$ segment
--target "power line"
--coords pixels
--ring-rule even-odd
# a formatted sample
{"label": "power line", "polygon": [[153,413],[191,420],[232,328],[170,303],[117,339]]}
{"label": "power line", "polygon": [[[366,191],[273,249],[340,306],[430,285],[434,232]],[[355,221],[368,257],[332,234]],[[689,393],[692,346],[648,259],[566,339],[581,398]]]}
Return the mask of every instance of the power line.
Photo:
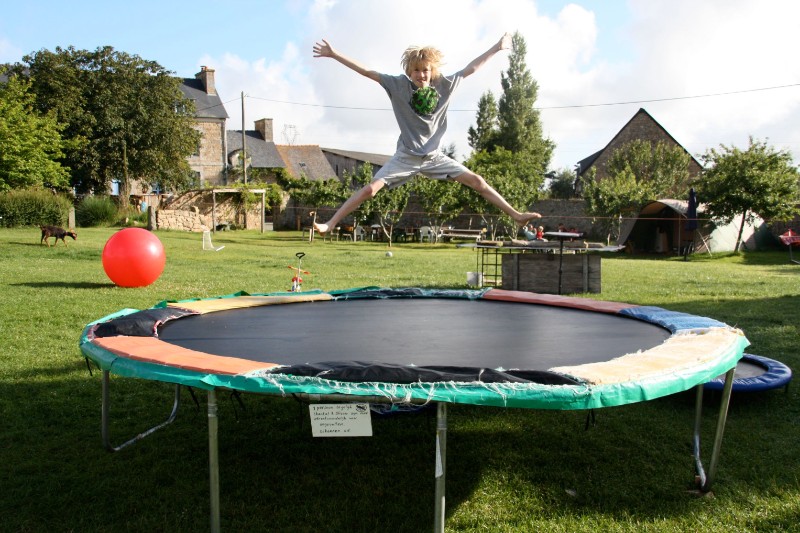
{"label": "power line", "polygon": [[[696,95],[634,100],[614,102],[587,104],[579,104],[556,106],[545,106],[535,108],[539,110],[575,109],[580,108],[602,107],[672,101],[707,98],[750,93],[800,87],[800,83],[760,88]],[[391,108],[381,108],[346,106],[329,105],[279,100],[253,96],[247,96],[250,98],[279,104],[333,109],[375,111],[391,111]],[[450,112],[476,112],[476,109],[451,109]],[[201,111],[213,108],[223,104],[197,110]]]}
{"label": "power line", "polygon": [[772,90],[796,87],[800,86],[800,83],[793,84],[763,88],[751,89],[689,96],[672,97],[655,99],[636,100],[620,102],[592,104],[571,105],[542,107],[538,108],[539,110],[550,109],[558,109],[579,108],[637,104],[670,101],[705,98],[731,95],[748,93]]}
{"label": "power line", "polygon": [[316,107],[337,109],[354,110],[384,111],[391,111],[391,108],[375,108],[363,107],[341,106],[317,104],[303,103],[286,101],[276,100],[260,97],[251,97],[251,98],[270,102],[290,105],[294,105],[310,107]]}

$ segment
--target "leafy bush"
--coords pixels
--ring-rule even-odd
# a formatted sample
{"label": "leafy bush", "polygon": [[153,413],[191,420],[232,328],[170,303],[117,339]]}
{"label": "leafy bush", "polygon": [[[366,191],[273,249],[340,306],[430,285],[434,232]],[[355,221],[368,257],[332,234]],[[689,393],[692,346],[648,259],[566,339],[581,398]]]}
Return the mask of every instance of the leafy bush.
{"label": "leafy bush", "polygon": [[118,225],[126,227],[143,227],[147,225],[148,219],[148,215],[147,211],[142,211],[134,208],[130,208],[124,211],[120,210],[118,214]]}
{"label": "leafy bush", "polygon": [[50,225],[66,226],[68,215],[73,203],[63,195],[57,195],[46,189],[25,189],[23,190],[12,190],[0,194],[0,226],[7,227]]}
{"label": "leafy bush", "polygon": [[117,222],[118,216],[118,208],[116,204],[110,197],[104,196],[86,196],[79,204],[76,209],[76,221],[77,225],[83,227],[110,226]]}

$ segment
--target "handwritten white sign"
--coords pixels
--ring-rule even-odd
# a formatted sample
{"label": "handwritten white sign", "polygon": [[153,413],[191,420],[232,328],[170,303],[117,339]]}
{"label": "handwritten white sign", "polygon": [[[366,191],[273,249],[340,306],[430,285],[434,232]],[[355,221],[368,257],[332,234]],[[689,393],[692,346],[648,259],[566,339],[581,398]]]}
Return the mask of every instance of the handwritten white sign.
{"label": "handwritten white sign", "polygon": [[309,405],[311,427],[313,437],[357,437],[372,436],[372,430],[369,403],[349,403],[347,404],[313,404]]}

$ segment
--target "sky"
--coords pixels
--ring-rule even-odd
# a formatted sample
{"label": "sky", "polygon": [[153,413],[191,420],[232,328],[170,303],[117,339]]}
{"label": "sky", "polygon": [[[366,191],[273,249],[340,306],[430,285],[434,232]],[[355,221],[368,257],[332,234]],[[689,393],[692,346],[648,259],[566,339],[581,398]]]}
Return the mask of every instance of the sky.
{"label": "sky", "polygon": [[[254,129],[254,120],[272,117],[276,144],[300,144],[392,155],[399,132],[383,88],[329,58],[313,58],[312,45],[323,38],[342,53],[372,69],[392,74],[401,74],[400,55],[410,45],[434,45],[445,54],[444,74],[455,73],[498,41],[505,32],[520,32],[527,45],[526,66],[538,85],[538,100],[544,135],[556,144],[551,170],[572,169],[578,161],[605,147],[641,107],[645,109],[695,157],[722,146],[746,149],[751,136],[791,155],[800,164],[800,66],[797,36],[800,2],[787,0],[511,0],[229,0],[220,3],[204,0],[72,1],[30,0],[5,4],[0,22],[0,63],[19,62],[25,54],[59,47],[92,50],[105,45],[156,62],[179,77],[192,78],[202,65],[215,70],[216,86],[230,116],[226,129],[241,130],[243,106],[245,129]],[[452,101],[444,144],[455,144],[459,160],[468,157],[467,130],[474,125],[478,100],[487,90],[501,97],[501,73],[508,69],[508,51],[502,51],[460,85]]]}

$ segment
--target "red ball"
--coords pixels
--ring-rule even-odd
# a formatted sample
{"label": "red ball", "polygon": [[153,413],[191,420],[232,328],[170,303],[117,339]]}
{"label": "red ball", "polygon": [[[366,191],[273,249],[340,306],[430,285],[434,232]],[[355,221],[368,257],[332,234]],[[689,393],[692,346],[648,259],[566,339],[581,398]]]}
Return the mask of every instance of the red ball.
{"label": "red ball", "polygon": [[161,274],[165,266],[166,258],[163,246],[158,237],[151,232],[141,228],[127,228],[117,232],[106,242],[102,254],[102,263],[107,276],[117,285],[121,287],[142,287],[152,284]]}

